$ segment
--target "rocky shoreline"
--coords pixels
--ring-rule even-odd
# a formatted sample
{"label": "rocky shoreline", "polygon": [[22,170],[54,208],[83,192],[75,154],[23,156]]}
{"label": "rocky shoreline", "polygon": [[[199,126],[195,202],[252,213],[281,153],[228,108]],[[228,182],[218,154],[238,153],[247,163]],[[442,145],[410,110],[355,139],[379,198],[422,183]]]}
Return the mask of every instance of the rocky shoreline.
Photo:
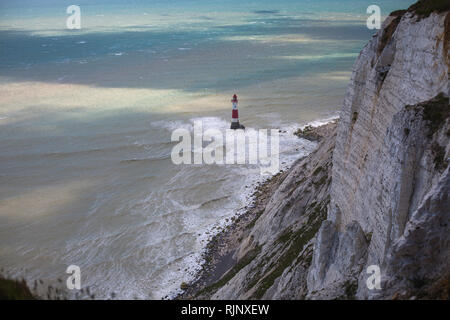
{"label": "rocky shoreline", "polygon": [[[234,276],[241,262],[236,260],[234,256],[240,245],[249,235],[255,223],[264,211],[269,200],[279,186],[289,173],[290,168],[284,171],[281,171],[272,177],[259,184],[252,195],[253,200],[247,208],[246,212],[236,217],[232,217],[232,223],[217,234],[210,240],[203,255],[204,264],[195,280],[190,283],[182,283],[179,287],[184,291],[178,295],[174,299],[184,300],[195,299],[205,299],[209,298],[208,292],[214,291]],[[337,119],[326,124],[316,127],[308,126],[308,135],[296,135],[301,138],[316,142],[320,142],[322,138],[330,136],[337,124]],[[296,163],[305,157],[301,157],[291,167]]]}

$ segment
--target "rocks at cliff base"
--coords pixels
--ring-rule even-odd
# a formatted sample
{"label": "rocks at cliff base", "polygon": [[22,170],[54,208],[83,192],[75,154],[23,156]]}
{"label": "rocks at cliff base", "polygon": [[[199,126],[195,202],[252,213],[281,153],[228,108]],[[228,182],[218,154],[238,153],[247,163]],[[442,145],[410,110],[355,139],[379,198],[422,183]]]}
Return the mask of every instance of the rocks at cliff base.
{"label": "rocks at cliff base", "polygon": [[300,138],[315,142],[317,142],[321,140],[325,137],[327,137],[331,135],[331,128],[334,128],[333,127],[329,125],[330,124],[336,124],[338,120],[333,120],[328,124],[314,127],[312,125],[308,125],[306,126],[302,129],[300,128],[294,132],[294,135],[298,136]]}

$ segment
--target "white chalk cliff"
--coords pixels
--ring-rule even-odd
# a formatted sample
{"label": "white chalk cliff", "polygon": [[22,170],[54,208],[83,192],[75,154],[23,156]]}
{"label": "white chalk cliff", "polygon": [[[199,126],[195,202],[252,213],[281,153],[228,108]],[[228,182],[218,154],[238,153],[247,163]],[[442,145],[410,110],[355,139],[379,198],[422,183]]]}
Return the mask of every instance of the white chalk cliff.
{"label": "white chalk cliff", "polygon": [[[413,11],[395,13],[387,18],[382,28],[363,49],[355,63],[338,124],[311,155],[299,161],[280,177],[280,184],[265,209],[234,253],[237,263],[220,284],[203,291],[197,296],[217,299],[377,299],[408,298],[423,295],[444,277],[450,275],[450,174],[449,170],[450,140],[450,128],[448,96],[448,83],[450,20],[448,11],[419,16]],[[369,289],[366,283],[369,275],[366,268],[372,265],[379,266],[381,273],[381,289]]]}
{"label": "white chalk cliff", "polygon": [[[355,65],[342,110],[333,157],[333,166],[328,219],[321,227],[315,247],[313,261],[308,276],[308,298],[334,298],[340,293],[329,288],[355,285],[357,298],[388,298],[402,288],[407,291],[419,279],[425,282],[438,278],[450,268],[450,205],[448,193],[450,189],[449,169],[447,161],[449,153],[449,137],[448,100],[448,13],[434,14],[422,19],[409,12],[398,16],[391,16],[384,22],[384,27],[362,51]],[[369,290],[367,284],[367,267],[371,265],[379,265],[382,277],[381,290]],[[443,112],[432,119],[426,120],[427,108],[443,108]],[[434,101],[429,102],[441,93],[447,97],[441,96]],[[436,122],[435,127],[428,122]],[[424,102],[424,106],[417,105]]]}

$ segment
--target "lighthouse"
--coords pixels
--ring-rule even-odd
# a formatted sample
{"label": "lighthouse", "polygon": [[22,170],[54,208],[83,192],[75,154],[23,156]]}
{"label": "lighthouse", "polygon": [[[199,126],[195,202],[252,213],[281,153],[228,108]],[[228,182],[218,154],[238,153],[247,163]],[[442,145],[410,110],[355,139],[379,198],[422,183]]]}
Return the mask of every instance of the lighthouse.
{"label": "lighthouse", "polygon": [[235,130],[238,129],[245,129],[245,127],[244,126],[239,124],[238,107],[237,109],[238,101],[237,96],[235,93],[231,101],[233,106],[232,110],[231,129]]}

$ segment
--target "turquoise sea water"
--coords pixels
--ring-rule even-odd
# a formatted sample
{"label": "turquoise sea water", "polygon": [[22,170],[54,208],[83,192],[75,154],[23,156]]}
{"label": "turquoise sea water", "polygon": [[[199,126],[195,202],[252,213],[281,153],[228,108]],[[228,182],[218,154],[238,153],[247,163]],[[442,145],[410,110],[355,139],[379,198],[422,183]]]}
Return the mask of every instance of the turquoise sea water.
{"label": "turquoise sea water", "polygon": [[179,127],[191,130],[194,120],[201,120],[206,128],[228,129],[231,113],[230,98],[234,92],[240,97],[240,120],[249,128],[273,128],[285,130],[281,135],[281,158],[285,166],[311,150],[315,146],[291,135],[296,128],[311,122],[335,117],[342,103],[354,60],[375,31],[366,29],[367,6],[378,3],[384,16],[394,10],[408,7],[413,1],[367,1],[363,0],[323,1],[114,1],[77,1],[81,8],[81,30],[67,30],[65,26],[69,1],[0,1],[0,266],[13,277],[25,277],[29,282],[39,278],[53,284],[66,277],[65,270],[69,264],[80,265],[82,273],[82,284],[91,288],[98,298],[107,298],[114,292],[117,298],[160,298],[177,290],[181,282],[191,280],[206,240],[215,226],[222,225],[247,204],[252,184],[262,178],[247,166],[174,166],[170,159],[170,133]]}

